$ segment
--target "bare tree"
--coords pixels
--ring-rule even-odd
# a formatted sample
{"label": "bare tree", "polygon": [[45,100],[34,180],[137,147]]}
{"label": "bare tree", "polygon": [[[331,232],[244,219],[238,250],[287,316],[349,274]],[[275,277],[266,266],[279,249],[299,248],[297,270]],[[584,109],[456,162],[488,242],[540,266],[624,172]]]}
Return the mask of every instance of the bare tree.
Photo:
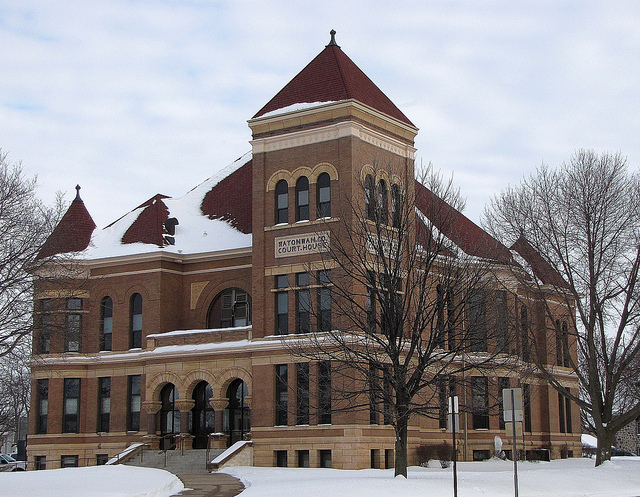
{"label": "bare tree", "polygon": [[36,179],[25,178],[20,164],[12,164],[8,161],[7,154],[0,149],[0,357],[10,354],[32,331],[33,293],[35,274],[40,266],[47,263],[47,259],[36,260],[40,249],[59,219],[62,208],[61,198],[54,208],[45,207],[35,194]]}
{"label": "bare tree", "polygon": [[9,433],[17,433],[21,417],[26,417],[29,409],[30,391],[30,374],[28,363],[30,355],[29,342],[26,341],[13,349],[11,353],[0,358],[0,436]]}
{"label": "bare tree", "polygon": [[[462,392],[465,374],[473,369],[475,376],[496,366],[495,355],[506,349],[509,338],[506,328],[488,326],[493,314],[488,294],[496,289],[493,269],[496,263],[465,252],[452,242],[460,228],[462,201],[457,190],[430,169],[421,177],[423,183],[418,184],[389,167],[373,167],[356,186],[356,200],[343,199],[339,225],[327,223],[325,229],[330,230],[330,241],[316,285],[322,289],[316,303],[310,302],[312,313],[318,317],[318,332],[303,336],[292,349],[294,354],[325,363],[331,368],[332,410],[369,411],[373,423],[392,425],[395,431],[395,474],[407,476],[409,419],[416,416],[442,417],[443,390],[457,382]],[[489,405],[475,405],[468,408],[488,414]],[[331,307],[331,321],[322,311]],[[319,412],[325,408],[320,398]],[[505,259],[511,258],[505,248]]]}
{"label": "bare tree", "polygon": [[[570,325],[565,329],[557,329],[557,364],[574,370],[580,385],[579,393],[570,391],[554,378],[554,368],[541,361],[537,363],[538,369],[559,392],[575,401],[582,408],[586,421],[591,424],[598,439],[596,466],[610,459],[613,435],[621,428],[640,416],[640,398],[638,394],[638,359],[640,351],[640,311],[638,275],[640,264],[640,186],[638,175],[628,173],[626,158],[617,153],[598,154],[589,150],[579,150],[557,169],[541,166],[517,187],[507,189],[493,199],[484,212],[484,224],[496,237],[508,243],[530,244],[541,257],[540,264],[547,268],[547,278],[529,283],[540,292],[553,287],[556,293],[573,312],[569,313]],[[571,355],[562,351],[568,347],[577,347],[577,354]],[[547,314],[552,315],[548,305]]]}

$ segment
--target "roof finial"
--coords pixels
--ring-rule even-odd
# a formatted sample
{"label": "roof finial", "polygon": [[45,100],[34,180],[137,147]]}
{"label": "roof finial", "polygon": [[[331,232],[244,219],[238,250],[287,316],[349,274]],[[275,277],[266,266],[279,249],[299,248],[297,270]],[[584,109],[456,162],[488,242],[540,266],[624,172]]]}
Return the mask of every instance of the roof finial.
{"label": "roof finial", "polygon": [[330,32],[331,38],[330,43],[326,46],[335,46],[339,47],[336,42],[335,37],[336,31],[332,29]]}
{"label": "roof finial", "polygon": [[81,188],[78,183],[75,188],[77,192],[74,201],[78,201],[82,202],[82,198],[81,200],[80,195],[79,193]]}

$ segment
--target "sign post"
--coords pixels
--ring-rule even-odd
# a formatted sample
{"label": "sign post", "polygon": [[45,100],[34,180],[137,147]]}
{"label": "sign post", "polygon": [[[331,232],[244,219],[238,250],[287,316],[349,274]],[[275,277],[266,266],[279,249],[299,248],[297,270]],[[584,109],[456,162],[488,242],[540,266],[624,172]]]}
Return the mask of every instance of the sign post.
{"label": "sign post", "polygon": [[448,400],[448,424],[449,430],[452,434],[453,442],[453,469],[454,491],[454,497],[457,497],[457,455],[456,434],[459,430],[459,419],[458,396],[451,396]]}
{"label": "sign post", "polygon": [[515,497],[518,497],[519,492],[518,487],[517,458],[517,435],[519,426],[521,426],[523,418],[523,413],[522,388],[514,388],[512,389],[502,389],[504,410],[503,417],[504,421],[511,424],[512,430],[513,452],[514,474],[514,481]]}

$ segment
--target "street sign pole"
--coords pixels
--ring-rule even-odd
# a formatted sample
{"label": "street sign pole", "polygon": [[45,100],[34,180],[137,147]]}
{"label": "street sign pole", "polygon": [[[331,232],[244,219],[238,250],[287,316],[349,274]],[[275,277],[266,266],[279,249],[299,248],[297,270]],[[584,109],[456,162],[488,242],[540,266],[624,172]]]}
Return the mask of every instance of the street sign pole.
{"label": "street sign pole", "polygon": [[514,474],[514,481],[515,497],[518,497],[518,483],[517,460],[517,440],[516,417],[516,413],[515,394],[514,389],[510,389],[511,401],[511,418],[513,430],[513,434],[512,438],[513,442],[513,452]]}
{"label": "street sign pole", "polygon": [[449,425],[452,432],[453,450],[453,475],[454,497],[457,497],[457,456],[456,433],[458,430],[458,396],[453,396],[449,398]]}

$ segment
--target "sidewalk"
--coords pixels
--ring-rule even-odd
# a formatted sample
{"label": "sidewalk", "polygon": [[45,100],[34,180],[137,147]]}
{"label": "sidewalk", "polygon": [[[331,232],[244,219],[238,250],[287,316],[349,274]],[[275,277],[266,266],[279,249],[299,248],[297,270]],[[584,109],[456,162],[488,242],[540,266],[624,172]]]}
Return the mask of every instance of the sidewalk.
{"label": "sidewalk", "polygon": [[177,475],[185,486],[185,490],[177,495],[188,497],[234,497],[244,490],[243,484],[236,478],[230,475],[223,473],[208,473],[206,474],[179,474]]}

